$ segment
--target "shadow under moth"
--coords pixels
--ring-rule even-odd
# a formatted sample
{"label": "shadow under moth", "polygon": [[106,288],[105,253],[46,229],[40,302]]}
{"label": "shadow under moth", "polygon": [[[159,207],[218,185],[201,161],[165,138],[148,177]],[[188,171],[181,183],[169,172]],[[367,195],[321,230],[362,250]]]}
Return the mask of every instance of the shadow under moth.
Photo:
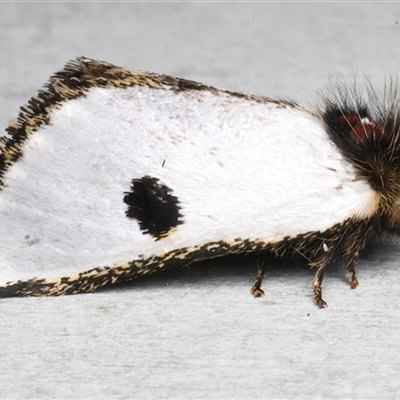
{"label": "shadow under moth", "polygon": [[[88,292],[160,270],[235,253],[270,252],[277,256],[290,254],[306,258],[316,272],[313,284],[315,304],[325,307],[321,287],[325,269],[336,260],[344,260],[351,289],[358,285],[355,269],[359,254],[373,235],[383,232],[397,233],[400,221],[400,144],[399,101],[394,80],[390,81],[381,97],[370,86],[365,93],[340,85],[322,98],[320,106],[309,109],[285,100],[278,100],[219,89],[188,80],[117,67],[108,63],[81,57],[67,63],[19,112],[18,119],[10,124],[0,142],[0,297],[62,295]],[[251,290],[256,297],[262,295],[261,283],[265,267],[264,263]]]}

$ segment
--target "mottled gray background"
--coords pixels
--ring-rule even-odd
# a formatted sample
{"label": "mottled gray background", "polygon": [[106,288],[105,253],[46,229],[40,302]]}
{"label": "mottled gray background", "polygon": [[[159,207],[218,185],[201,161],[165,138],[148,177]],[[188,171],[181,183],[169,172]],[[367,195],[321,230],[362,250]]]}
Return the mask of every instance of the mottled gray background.
{"label": "mottled gray background", "polygon": [[[396,243],[378,241],[363,254],[359,269],[360,288],[350,291],[340,264],[325,279],[325,297],[330,306],[319,311],[312,303],[311,284],[313,273],[306,268],[276,263],[264,284],[266,297],[255,300],[248,294],[256,271],[250,258],[230,258],[139,281],[129,286],[93,294],[59,298],[4,299],[0,303],[0,398],[169,398],[173,399],[338,398],[400,398],[400,351],[399,347],[400,271],[398,267],[400,248]],[[363,71],[374,84],[381,85],[387,72],[399,70],[400,5],[393,3],[18,3],[0,3],[0,124],[6,128],[9,119],[15,118],[19,107],[67,60],[82,55],[130,67],[179,76],[226,88],[270,96],[283,95],[297,99],[310,99],[331,77],[342,73],[350,82],[354,74]]]}

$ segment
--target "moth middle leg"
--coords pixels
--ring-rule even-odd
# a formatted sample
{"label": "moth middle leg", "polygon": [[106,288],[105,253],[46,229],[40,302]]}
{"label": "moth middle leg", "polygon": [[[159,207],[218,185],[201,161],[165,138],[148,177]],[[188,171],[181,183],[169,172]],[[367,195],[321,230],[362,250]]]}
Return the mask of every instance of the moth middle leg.
{"label": "moth middle leg", "polygon": [[317,269],[313,282],[314,294],[313,296],[315,304],[320,308],[325,308],[328,304],[323,300],[322,295],[322,283],[324,275],[324,272],[327,267],[329,263],[329,258],[325,257],[313,265],[313,266],[318,268]]}
{"label": "moth middle leg", "polygon": [[315,304],[320,308],[326,308],[327,304],[322,297],[322,283],[324,275],[325,269],[333,263],[335,250],[338,244],[330,242],[329,247],[325,241],[322,244],[322,253],[317,261],[308,263],[312,267],[317,268],[316,274],[315,274],[313,282],[313,287],[314,291],[313,296]]}

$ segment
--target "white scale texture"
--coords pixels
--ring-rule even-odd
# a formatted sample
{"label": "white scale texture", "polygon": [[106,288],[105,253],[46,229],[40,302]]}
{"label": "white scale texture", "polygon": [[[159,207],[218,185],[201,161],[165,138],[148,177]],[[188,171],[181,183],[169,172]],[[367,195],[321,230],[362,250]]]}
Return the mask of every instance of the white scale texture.
{"label": "white scale texture", "polygon": [[[222,92],[218,94],[204,90],[175,93],[171,90],[133,86],[126,88],[91,89],[86,96],[66,102],[51,114],[49,124],[41,127],[30,136],[23,147],[23,156],[5,174],[5,186],[0,193],[1,248],[0,257],[0,284],[20,279],[57,277],[87,270],[162,254],[172,250],[220,240],[230,241],[237,238],[275,242],[285,237],[313,231],[322,231],[355,215],[367,215],[374,198],[374,192],[365,181],[356,180],[356,171],[342,156],[330,140],[321,121],[305,111],[269,102],[264,103],[233,96]],[[132,180],[146,175],[157,178],[171,189],[179,200],[183,223],[165,238],[158,241],[141,231],[136,220],[127,218],[123,192],[129,192]]]}

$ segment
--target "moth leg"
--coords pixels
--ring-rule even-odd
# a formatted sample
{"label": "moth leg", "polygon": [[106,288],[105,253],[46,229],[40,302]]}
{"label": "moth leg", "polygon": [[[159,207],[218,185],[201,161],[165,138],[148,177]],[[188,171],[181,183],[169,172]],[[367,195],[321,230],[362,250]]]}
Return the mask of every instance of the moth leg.
{"label": "moth leg", "polygon": [[357,250],[349,259],[348,257],[347,266],[347,272],[346,276],[350,284],[351,289],[355,289],[359,284],[356,275],[355,266],[358,260],[359,256],[359,252]]}
{"label": "moth leg", "polygon": [[327,304],[322,297],[322,283],[324,275],[325,270],[332,261],[332,257],[336,246],[332,244],[328,247],[325,242],[323,245],[324,253],[319,260],[310,264],[311,267],[316,267],[317,269],[313,282],[314,294],[313,298],[316,305],[320,308],[326,308]]}
{"label": "moth leg", "polygon": [[352,232],[348,235],[343,251],[343,256],[347,263],[347,270],[346,277],[350,284],[351,289],[355,289],[359,285],[356,275],[355,267],[359,258],[359,253],[365,246],[372,233],[372,224],[367,220],[365,221],[361,221],[358,225],[353,228]]}
{"label": "moth leg", "polygon": [[316,305],[320,308],[324,308],[328,305],[327,304],[322,298],[322,283],[324,275],[324,271],[326,267],[327,262],[324,262],[319,265],[313,281],[314,293],[314,301]]}
{"label": "moth leg", "polygon": [[263,276],[264,278],[266,268],[265,261],[261,261],[261,266],[259,261],[257,262],[258,270],[257,276],[252,286],[251,291],[254,297],[261,297],[265,294],[261,287]]}

